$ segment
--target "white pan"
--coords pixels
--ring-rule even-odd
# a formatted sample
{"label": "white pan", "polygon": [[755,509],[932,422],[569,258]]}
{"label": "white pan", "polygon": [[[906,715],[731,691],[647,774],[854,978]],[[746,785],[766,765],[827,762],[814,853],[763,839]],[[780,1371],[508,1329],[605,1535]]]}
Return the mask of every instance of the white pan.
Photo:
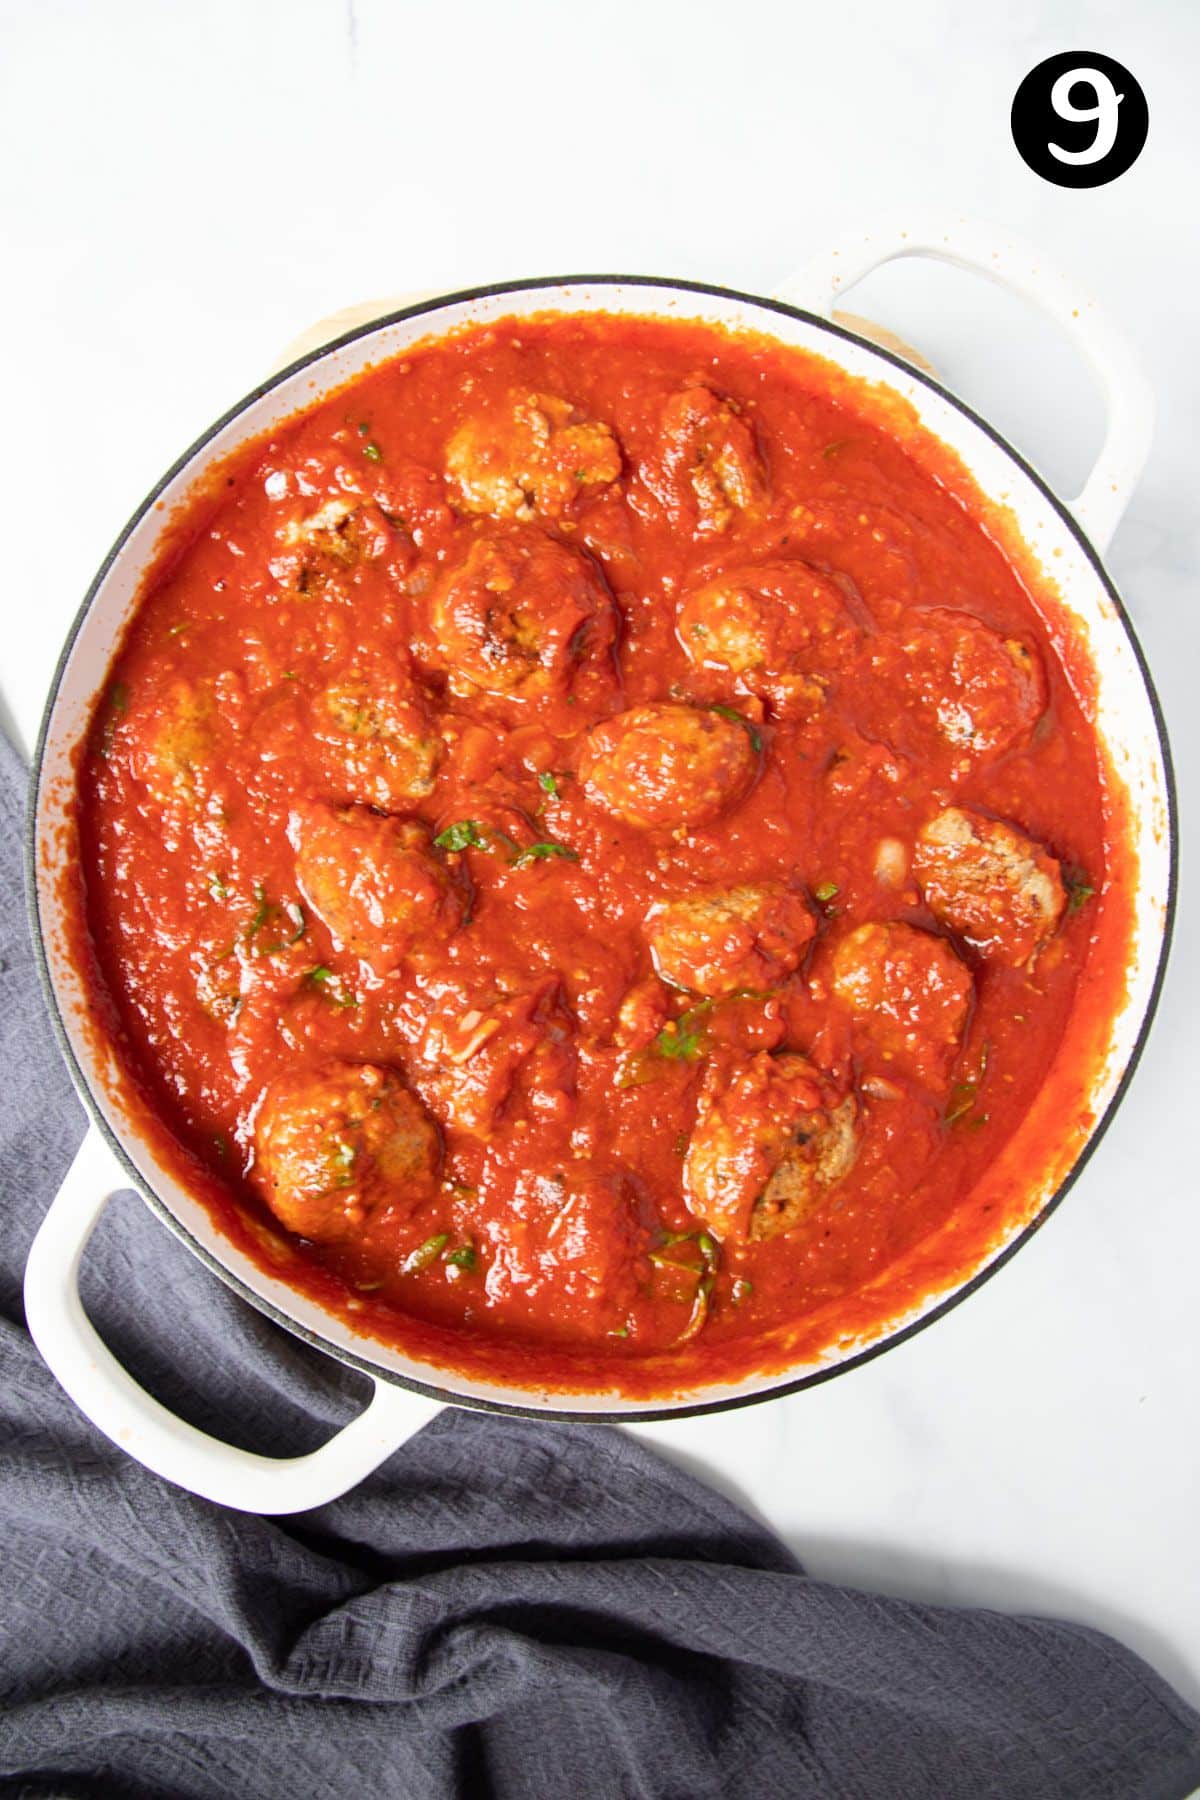
{"label": "white pan", "polygon": [[[479,289],[405,308],[306,357],[248,396],[183,455],[128,524],[96,577],[72,629],[53,681],[35,761],[28,847],[32,925],[50,1010],[92,1127],[37,1236],[27,1267],[25,1295],[29,1327],[47,1364],[84,1413],[127,1452],[174,1483],[226,1505],[270,1514],[318,1506],[350,1489],[444,1404],[611,1421],[718,1410],[785,1394],[848,1370],[935,1320],[1005,1262],[1067,1191],[1113,1116],[1145,1041],[1163,973],[1174,902],[1176,837],[1169,753],[1158,703],[1127,617],[1100,560],[1140,474],[1149,445],[1153,406],[1144,380],[1095,307],[1050,272],[1037,254],[982,227],[911,220],[901,229],[849,238],[768,300],[698,284],[617,277],[550,279]],[[1041,1144],[1027,1166],[1045,1168],[1010,1228],[960,1279],[899,1319],[815,1362],[641,1402],[608,1392],[541,1393],[462,1376],[379,1343],[266,1271],[229,1240],[164,1159],[124,1098],[117,1058],[87,1022],[87,987],[73,960],[59,877],[71,850],[72,763],[166,521],[208,467],[379,361],[440,330],[549,309],[653,314],[747,327],[826,358],[853,376],[889,385],[914,407],[923,426],[955,452],[989,501],[1009,507],[1029,552],[1052,577],[1093,664],[1098,700],[1095,725],[1131,801],[1138,871],[1127,992],[1095,1067],[1087,1108],[1092,1122],[1069,1143]],[[131,1185],[208,1266],[247,1300],[312,1344],[373,1377],[375,1396],[359,1417],[310,1456],[278,1461],[235,1449],[177,1419],[143,1392],[100,1342],[80,1304],[76,1273],[90,1234],[109,1197]],[[833,301],[888,259],[923,254],[970,269],[1021,292],[1051,314],[1082,351],[1106,389],[1108,425],[1104,446],[1081,495],[1065,505],[997,433],[925,374],[831,322]]]}

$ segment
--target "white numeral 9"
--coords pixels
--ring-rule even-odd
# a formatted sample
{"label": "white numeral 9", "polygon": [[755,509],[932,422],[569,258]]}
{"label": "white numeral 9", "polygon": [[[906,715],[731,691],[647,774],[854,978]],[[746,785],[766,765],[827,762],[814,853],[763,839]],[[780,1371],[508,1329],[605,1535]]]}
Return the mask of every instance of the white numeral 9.
{"label": "white numeral 9", "polygon": [[[1053,84],[1050,96],[1051,106],[1058,117],[1074,123],[1096,121],[1096,132],[1092,143],[1082,151],[1064,150],[1052,141],[1047,146],[1051,154],[1063,164],[1087,165],[1098,162],[1108,155],[1116,140],[1119,123],[1119,105],[1124,96],[1117,93],[1108,75],[1094,68],[1080,67],[1064,72]],[[1070,99],[1071,88],[1078,83],[1090,85],[1096,97],[1096,105],[1078,108]]]}

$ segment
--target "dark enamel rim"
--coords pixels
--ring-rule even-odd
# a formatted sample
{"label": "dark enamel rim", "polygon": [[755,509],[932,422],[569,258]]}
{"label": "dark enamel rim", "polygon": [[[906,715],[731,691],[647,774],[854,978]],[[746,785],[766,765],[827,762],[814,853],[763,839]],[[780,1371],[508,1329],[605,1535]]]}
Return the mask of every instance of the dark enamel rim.
{"label": "dark enamel rim", "polygon": [[[33,760],[25,844],[27,898],[38,973],[57,1040],[88,1113],[136,1190],[162,1221],[220,1279],[254,1307],[306,1343],[371,1377],[449,1404],[520,1417],[596,1423],[667,1420],[747,1407],[814,1387],[865,1364],[934,1324],[994,1276],[1037,1232],[1075,1184],[1108,1129],[1140,1061],[1160,999],[1175,922],[1179,856],[1177,802],[1174,769],[1161,705],[1131,621],[1095,550],[1063,502],[1000,433],[942,385],[895,354],[822,317],[783,302],[712,284],[656,276],[577,275],[512,281],[466,289],[395,310],[327,342],[263,382],[221,416],[174,463],[129,520],[97,572],[69,632],[53,676]],[[144,1181],[122,1143],[103,1116],[73,1051],[50,977],[43,939],[36,879],[36,825],[41,774],[50,725],[66,664],[92,603],[133,531],[169,486],[219,432],[274,388],[342,347],[388,327],[453,305],[502,295],[585,286],[666,289],[714,297],[800,320],[831,336],[850,341],[938,395],[1001,449],[1030,481],[1074,537],[1111,602],[1133,652],[1151,706],[1166,781],[1170,859],[1166,916],[1153,986],[1128,1063],[1113,1096],[1069,1173],[1032,1221],[982,1269],[919,1319],[832,1367],[772,1383],[752,1393],[686,1404],[580,1411],[466,1395],[387,1370],[313,1332],[255,1292],[200,1243]]]}

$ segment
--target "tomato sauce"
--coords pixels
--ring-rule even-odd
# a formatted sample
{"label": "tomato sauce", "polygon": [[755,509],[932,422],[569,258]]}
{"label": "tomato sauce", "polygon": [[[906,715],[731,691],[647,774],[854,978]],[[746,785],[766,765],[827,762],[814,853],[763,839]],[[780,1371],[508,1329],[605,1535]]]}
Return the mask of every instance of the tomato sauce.
{"label": "tomato sauce", "polygon": [[843,377],[768,340],[687,322],[548,315],[436,339],[378,367],[239,456],[182,514],[123,639],[79,769],[82,898],[98,997],[127,1067],[225,1227],[267,1264],[377,1336],[454,1366],[536,1386],[650,1393],[740,1375],[812,1336],[812,1349],[868,1322],[863,1295],[963,1209],[1049,1079],[1120,872],[1084,686],[1056,643],[1052,601],[1032,588],[968,494]]}

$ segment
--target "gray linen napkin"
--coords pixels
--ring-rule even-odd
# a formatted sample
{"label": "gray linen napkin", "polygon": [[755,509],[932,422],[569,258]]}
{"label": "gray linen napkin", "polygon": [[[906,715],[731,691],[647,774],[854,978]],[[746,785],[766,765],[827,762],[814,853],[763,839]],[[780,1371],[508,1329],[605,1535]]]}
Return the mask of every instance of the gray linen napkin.
{"label": "gray linen napkin", "polygon": [[[907,1604],[809,1580],[784,1546],[730,1503],[612,1429],[445,1413],[343,1501],[288,1521],[234,1515],[164,1484],[102,1438],[56,1387],[23,1330],[19,1280],[32,1236],[84,1126],[43,1013],[23,912],[19,846],[24,769],[0,738],[0,1794],[203,1798],[207,1800],[437,1800],[451,1795],[519,1800],[740,1800],[980,1800],[1179,1800],[1200,1782],[1200,1719],[1139,1659],[1105,1636],[1077,1625]],[[308,1449],[361,1403],[361,1379],[292,1339],[226,1290],[130,1196],[112,1205],[87,1255],[85,1297],[100,1330],[154,1392],[194,1422],[266,1453]]]}

